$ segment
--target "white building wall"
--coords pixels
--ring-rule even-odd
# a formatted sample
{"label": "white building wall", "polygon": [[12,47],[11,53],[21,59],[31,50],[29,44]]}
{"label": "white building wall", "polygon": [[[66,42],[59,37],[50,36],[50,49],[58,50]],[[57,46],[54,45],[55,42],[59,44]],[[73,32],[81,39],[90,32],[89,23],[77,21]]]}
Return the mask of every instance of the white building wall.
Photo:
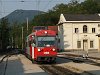
{"label": "white building wall", "polygon": [[100,35],[100,23],[98,23],[98,32]]}
{"label": "white building wall", "polygon": [[[61,35],[60,33],[61,45],[61,49],[68,50],[79,49],[83,49],[83,40],[86,39],[88,40],[88,49],[98,49],[99,44],[98,40],[98,36],[96,36],[98,33],[98,23],[91,23],[93,24],[89,23],[65,23],[62,25],[60,25],[61,30],[60,28],[61,33],[60,31]],[[87,25],[88,31],[87,33],[83,33],[83,26],[86,25]],[[77,48],[77,42],[78,40],[81,41],[81,48]],[[90,48],[90,41],[93,41],[94,43],[94,47],[92,48]],[[75,33],[75,28],[78,28],[79,29],[79,33]],[[92,33],[92,28],[95,28],[95,33]]]}
{"label": "white building wall", "polygon": [[[95,35],[100,34],[100,21],[66,21],[66,20],[63,14],[61,14],[60,19],[58,23],[59,25],[60,23],[59,27],[59,31],[60,43],[60,49],[65,50],[72,50],[77,49],[75,50],[80,49],[84,50],[83,49],[83,40],[87,39],[88,41],[88,49],[98,49],[99,47],[99,43],[98,36]],[[87,25],[88,30],[87,28],[87,33],[83,33],[83,27],[84,25]],[[78,40],[81,41],[81,48],[77,48],[77,42]],[[94,47],[92,48],[90,48],[90,41],[94,41],[93,42]],[[75,28],[78,28],[79,29],[79,33],[76,34],[75,32]],[[95,28],[95,33],[92,33],[92,28]],[[99,28],[98,26],[99,24]]]}
{"label": "white building wall", "polygon": [[60,25],[58,28],[58,36],[60,40],[59,48],[62,50],[64,49],[64,43],[63,40],[64,42],[63,37],[64,37],[63,34],[63,25]]}
{"label": "white building wall", "polygon": [[[88,40],[88,49],[98,49],[98,37],[96,36],[98,33],[98,23],[91,23],[93,24],[89,23],[74,23],[73,26],[73,38],[74,36],[73,41],[73,47],[74,49],[78,49],[80,48],[77,48],[77,42],[78,40],[81,41],[81,48],[80,49],[83,49],[83,40],[86,39]],[[86,25],[87,25],[87,30],[88,32],[87,33],[83,33],[83,26]],[[93,41],[94,43],[94,47],[92,48],[90,48],[90,41]],[[79,33],[76,34],[75,32],[75,28],[78,28],[79,29]],[[95,28],[95,33],[92,33],[92,28]]]}
{"label": "white building wall", "polygon": [[73,43],[72,34],[73,32],[72,27],[72,23],[67,23],[69,24],[64,23],[66,24],[63,24],[63,28],[64,32],[63,31],[64,39],[64,47],[65,51],[66,49],[70,49],[69,50],[73,48],[72,41]]}
{"label": "white building wall", "polygon": [[58,24],[61,23],[66,22],[66,20],[63,14],[61,14],[60,17]]}

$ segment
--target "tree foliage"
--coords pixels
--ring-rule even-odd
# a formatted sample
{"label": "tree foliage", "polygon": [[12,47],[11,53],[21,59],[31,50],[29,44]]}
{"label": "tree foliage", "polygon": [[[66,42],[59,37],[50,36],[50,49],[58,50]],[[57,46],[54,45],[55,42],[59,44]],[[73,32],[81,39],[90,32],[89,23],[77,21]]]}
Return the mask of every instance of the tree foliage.
{"label": "tree foliage", "polygon": [[21,25],[17,25],[19,24],[16,22],[15,23],[14,21],[13,26],[11,26],[10,35],[10,45],[14,48],[19,48],[17,47],[21,46]]}
{"label": "tree foliage", "polygon": [[32,25],[40,25],[38,26],[42,25],[46,26],[47,25],[56,25],[59,19],[59,17],[61,13],[66,14],[91,14],[100,13],[100,6],[98,2],[99,1],[93,0],[86,0],[83,2],[79,3],[79,1],[77,0],[71,0],[70,3],[66,4],[58,4],[54,7],[53,7],[51,11],[50,9],[47,13],[36,16],[33,20]]}
{"label": "tree foliage", "polygon": [[85,2],[81,3],[81,4],[83,8],[84,11],[85,9],[85,13],[92,14],[99,13],[100,12],[100,8],[98,2],[94,0],[86,0]]}
{"label": "tree foliage", "polygon": [[1,45],[0,43],[1,46],[1,49],[7,50],[6,49],[9,44],[9,29],[8,24],[9,26],[8,19],[4,18],[2,18],[1,21],[0,25],[1,31],[1,35],[0,36],[1,36],[0,38],[1,42],[0,40]]}

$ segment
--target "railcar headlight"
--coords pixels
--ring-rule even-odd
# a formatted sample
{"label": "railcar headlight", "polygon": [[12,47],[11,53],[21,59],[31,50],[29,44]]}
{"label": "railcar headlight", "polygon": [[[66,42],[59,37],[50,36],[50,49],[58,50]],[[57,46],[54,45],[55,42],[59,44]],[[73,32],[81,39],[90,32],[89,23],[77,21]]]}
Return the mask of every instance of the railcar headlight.
{"label": "railcar headlight", "polygon": [[45,31],[45,34],[47,34],[47,31]]}
{"label": "railcar headlight", "polygon": [[53,48],[52,50],[54,51],[57,50]]}
{"label": "railcar headlight", "polygon": [[42,49],[38,49],[39,53],[41,50]]}

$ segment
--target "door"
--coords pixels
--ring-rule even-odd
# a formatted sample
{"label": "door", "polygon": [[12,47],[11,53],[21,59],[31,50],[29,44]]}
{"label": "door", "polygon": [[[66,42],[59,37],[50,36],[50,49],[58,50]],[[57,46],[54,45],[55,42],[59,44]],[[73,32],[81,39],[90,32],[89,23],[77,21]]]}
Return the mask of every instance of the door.
{"label": "door", "polygon": [[87,40],[83,40],[83,49],[84,51],[88,51],[88,41]]}

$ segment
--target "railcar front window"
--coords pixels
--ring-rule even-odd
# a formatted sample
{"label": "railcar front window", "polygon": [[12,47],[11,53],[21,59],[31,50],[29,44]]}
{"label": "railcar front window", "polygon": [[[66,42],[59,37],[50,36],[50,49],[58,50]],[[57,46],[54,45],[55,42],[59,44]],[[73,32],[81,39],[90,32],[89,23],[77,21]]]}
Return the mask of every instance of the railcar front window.
{"label": "railcar front window", "polygon": [[47,45],[53,46],[54,44],[55,46],[55,37],[38,37],[37,41],[38,39],[38,45],[39,47],[43,47]]}

